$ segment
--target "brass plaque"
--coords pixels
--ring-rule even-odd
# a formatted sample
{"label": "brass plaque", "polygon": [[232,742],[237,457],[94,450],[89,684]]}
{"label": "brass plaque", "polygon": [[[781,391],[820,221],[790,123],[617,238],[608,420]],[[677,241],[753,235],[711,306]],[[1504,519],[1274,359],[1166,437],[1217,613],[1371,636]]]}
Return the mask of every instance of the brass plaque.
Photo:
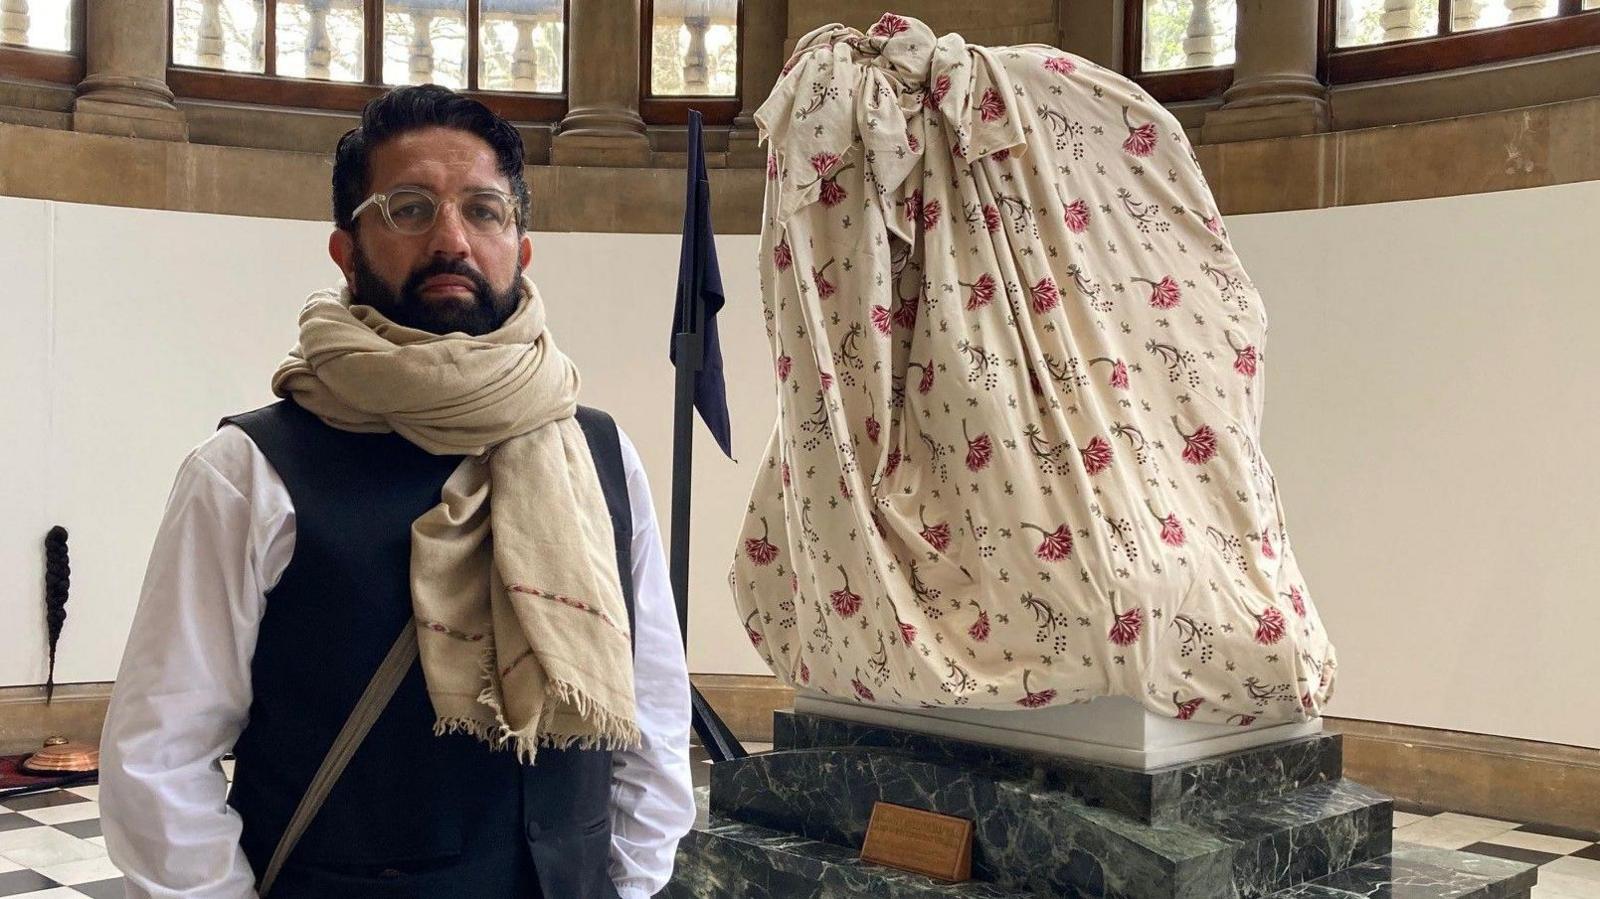
{"label": "brass plaque", "polygon": [[879,801],[875,804],[861,852],[863,860],[918,873],[940,880],[958,882],[970,880],[973,821]]}

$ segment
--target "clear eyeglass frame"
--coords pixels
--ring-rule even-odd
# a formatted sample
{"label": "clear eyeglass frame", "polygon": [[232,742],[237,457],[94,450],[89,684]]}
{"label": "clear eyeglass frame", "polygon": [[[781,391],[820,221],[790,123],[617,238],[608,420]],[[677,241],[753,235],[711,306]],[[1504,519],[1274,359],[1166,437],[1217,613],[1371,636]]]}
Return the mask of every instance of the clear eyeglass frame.
{"label": "clear eyeglass frame", "polygon": [[[353,222],[370,206],[376,206],[387,226],[395,232],[411,236],[424,234],[431,230],[437,220],[440,210],[448,203],[455,203],[467,228],[484,236],[500,235],[522,218],[516,196],[498,190],[490,189],[472,191],[456,198],[442,199],[425,188],[409,185],[403,185],[386,192],[373,193],[354,209],[351,216]],[[474,199],[492,198],[502,204],[507,213],[503,221],[473,217],[467,213],[468,206]],[[405,201],[414,198],[426,200],[431,206],[431,213],[423,220],[409,220],[404,217]],[[396,218],[397,207],[402,214],[401,218]]]}

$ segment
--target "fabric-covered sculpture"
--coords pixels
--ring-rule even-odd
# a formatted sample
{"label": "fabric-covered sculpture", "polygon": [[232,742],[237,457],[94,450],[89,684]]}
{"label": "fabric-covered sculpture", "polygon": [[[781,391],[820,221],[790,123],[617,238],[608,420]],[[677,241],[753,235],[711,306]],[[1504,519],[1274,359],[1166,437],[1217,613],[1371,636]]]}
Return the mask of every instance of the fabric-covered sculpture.
{"label": "fabric-covered sculpture", "polygon": [[1127,78],[1047,45],[984,48],[891,13],[865,33],[833,24],[806,35],[756,118],[770,146],[760,269],[781,408],[729,579],[750,640],[786,682],[870,703],[1019,709],[1123,694],[1168,717],[1240,724],[1315,717],[1330,694],[1336,658],[1295,560],[1273,476],[1259,447],[1266,320],[1261,301],[1234,252],[1194,155],[1175,119]]}

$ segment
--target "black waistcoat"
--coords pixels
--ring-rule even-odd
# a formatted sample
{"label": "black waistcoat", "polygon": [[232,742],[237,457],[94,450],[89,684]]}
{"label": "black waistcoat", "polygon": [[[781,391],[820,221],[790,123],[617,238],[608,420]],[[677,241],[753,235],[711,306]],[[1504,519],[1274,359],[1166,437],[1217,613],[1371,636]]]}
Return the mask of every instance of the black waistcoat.
{"label": "black waistcoat", "polygon": [[[229,802],[243,817],[242,847],[259,878],[300,797],[371,676],[412,614],[409,585],[411,522],[438,503],[442,486],[462,457],[430,455],[396,434],[356,434],[332,428],[289,401],[223,420],[244,430],[279,474],[293,502],[296,535],[293,558],[268,596],[251,667],[253,697],[248,722],[234,749],[238,761]],[[540,896],[550,899],[611,899],[616,895],[608,874],[610,752],[540,749],[531,767],[466,735],[437,736],[420,664],[415,662],[290,856],[273,890],[272,899],[332,899]],[[631,514],[615,425],[603,412],[581,407],[578,416],[596,463],[611,516],[630,626],[635,615],[631,557]]]}

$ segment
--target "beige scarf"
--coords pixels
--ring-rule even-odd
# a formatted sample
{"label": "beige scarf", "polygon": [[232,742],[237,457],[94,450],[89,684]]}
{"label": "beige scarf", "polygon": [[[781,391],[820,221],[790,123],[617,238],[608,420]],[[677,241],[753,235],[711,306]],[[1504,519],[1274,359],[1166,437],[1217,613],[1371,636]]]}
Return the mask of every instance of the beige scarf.
{"label": "beige scarf", "polygon": [[274,375],[272,389],[346,432],[396,432],[430,454],[467,456],[443,486],[440,503],[413,523],[410,580],[420,656],[436,718],[435,733],[466,731],[497,748],[509,746],[530,763],[538,746],[614,749],[638,746],[630,636],[607,508],[587,442],[575,417],[580,375],[548,333],[542,299],[525,276],[519,308],[501,328],[485,336],[437,335],[394,324],[370,306],[355,304],[347,287],[312,293],[300,316],[300,341]]}

